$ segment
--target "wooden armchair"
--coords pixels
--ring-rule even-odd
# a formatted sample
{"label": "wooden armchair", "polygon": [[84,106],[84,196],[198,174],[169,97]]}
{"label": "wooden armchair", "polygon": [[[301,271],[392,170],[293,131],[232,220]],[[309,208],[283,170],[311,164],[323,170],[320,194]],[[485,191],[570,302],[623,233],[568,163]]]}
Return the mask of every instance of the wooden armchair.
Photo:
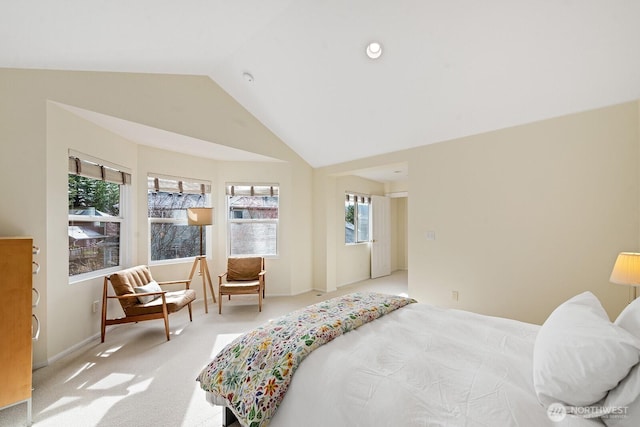
{"label": "wooden armchair", "polygon": [[[188,306],[189,317],[192,322],[192,311],[191,304],[196,298],[195,290],[189,289],[191,279],[165,282],[155,282],[152,277],[148,266],[142,265],[120,271],[104,278],[102,305],[101,342],[105,341],[106,326],[110,325],[156,319],[164,319],[167,340],[170,340],[168,315]],[[126,317],[107,319],[107,303],[108,299],[118,299]],[[177,291],[163,291],[160,286],[185,283],[185,289]],[[111,282],[115,295],[108,295],[108,282]]]}
{"label": "wooden armchair", "polygon": [[218,296],[219,314],[221,314],[223,295],[227,295],[230,301],[231,295],[250,294],[258,294],[258,300],[259,310],[261,313],[262,301],[265,295],[265,269],[264,258],[260,257],[243,257],[241,258],[228,258],[227,263],[227,271],[218,276],[219,288]]}

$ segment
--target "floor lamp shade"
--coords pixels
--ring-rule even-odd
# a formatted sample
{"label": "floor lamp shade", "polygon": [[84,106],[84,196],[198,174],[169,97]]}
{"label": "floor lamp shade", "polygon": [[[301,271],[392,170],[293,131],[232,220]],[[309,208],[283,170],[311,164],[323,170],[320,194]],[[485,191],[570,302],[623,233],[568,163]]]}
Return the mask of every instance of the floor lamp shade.
{"label": "floor lamp shade", "polygon": [[213,208],[200,207],[202,208],[188,208],[187,213],[188,225],[193,226],[200,226],[200,256],[203,256],[203,226],[213,225]]}
{"label": "floor lamp shade", "polygon": [[213,224],[213,208],[209,207],[203,207],[199,208],[188,208],[187,213],[188,225],[206,226]]}

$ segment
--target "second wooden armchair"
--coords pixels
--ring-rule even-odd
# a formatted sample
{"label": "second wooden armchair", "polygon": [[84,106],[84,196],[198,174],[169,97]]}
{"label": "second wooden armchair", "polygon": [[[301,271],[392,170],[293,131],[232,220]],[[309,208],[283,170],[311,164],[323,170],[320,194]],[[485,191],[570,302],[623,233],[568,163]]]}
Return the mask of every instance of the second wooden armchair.
{"label": "second wooden armchair", "polygon": [[219,313],[221,315],[223,295],[227,295],[230,301],[231,295],[252,294],[258,294],[258,299],[259,311],[261,311],[262,305],[262,300],[265,295],[265,266],[263,257],[242,257],[240,258],[228,258],[227,263],[227,271],[218,276],[219,288],[218,297]]}

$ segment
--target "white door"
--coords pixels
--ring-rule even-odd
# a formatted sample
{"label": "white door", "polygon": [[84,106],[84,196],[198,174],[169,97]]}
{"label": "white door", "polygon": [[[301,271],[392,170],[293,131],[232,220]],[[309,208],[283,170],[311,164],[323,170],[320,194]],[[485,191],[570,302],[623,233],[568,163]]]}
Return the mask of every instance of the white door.
{"label": "white door", "polygon": [[371,222],[372,221],[371,266],[371,278],[375,278],[391,274],[391,227],[390,204],[390,198],[382,196],[374,196],[372,198]]}

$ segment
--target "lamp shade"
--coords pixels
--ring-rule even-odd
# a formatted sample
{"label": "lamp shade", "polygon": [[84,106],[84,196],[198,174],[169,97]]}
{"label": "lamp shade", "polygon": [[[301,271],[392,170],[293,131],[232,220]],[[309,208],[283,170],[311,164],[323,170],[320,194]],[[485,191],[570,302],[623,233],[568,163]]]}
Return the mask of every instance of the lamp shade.
{"label": "lamp shade", "polygon": [[209,207],[202,207],[200,208],[188,208],[187,213],[188,225],[195,225],[204,226],[213,224],[213,208]]}
{"label": "lamp shade", "polygon": [[618,256],[609,280],[615,284],[635,286],[640,286],[640,253],[622,252]]}

